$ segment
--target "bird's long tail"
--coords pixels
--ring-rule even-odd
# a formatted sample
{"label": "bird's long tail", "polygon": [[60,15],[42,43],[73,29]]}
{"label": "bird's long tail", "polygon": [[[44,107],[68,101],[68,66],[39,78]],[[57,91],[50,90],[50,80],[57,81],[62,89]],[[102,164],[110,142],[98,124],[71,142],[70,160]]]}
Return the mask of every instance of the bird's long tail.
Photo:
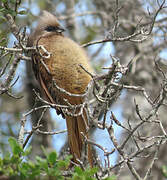
{"label": "bird's long tail", "polygon": [[[68,132],[68,140],[70,148],[71,153],[73,156],[73,161],[76,163],[78,163],[77,159],[81,160],[82,151],[84,142],[84,138],[81,132],[88,138],[88,134],[86,128],[88,122],[87,117],[85,112],[84,111],[83,115],[77,116],[66,116],[66,121]],[[91,146],[92,145],[88,144],[87,154],[88,156],[88,160],[90,164],[91,168],[93,165],[93,159]]]}

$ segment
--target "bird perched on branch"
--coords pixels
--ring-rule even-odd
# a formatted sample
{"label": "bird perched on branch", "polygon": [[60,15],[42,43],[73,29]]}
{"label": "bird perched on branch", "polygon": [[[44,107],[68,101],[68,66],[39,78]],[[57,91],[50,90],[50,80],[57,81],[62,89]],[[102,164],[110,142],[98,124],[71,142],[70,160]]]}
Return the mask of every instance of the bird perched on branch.
{"label": "bird perched on branch", "polygon": [[[91,66],[90,66],[88,58],[83,49],[76,43],[62,34],[64,30],[60,25],[56,17],[45,10],[40,18],[37,26],[33,33],[29,37],[28,46],[37,46],[37,51],[32,54],[33,67],[36,77],[40,84],[42,90],[46,96],[49,101],[54,104],[58,104],[59,106],[55,108],[58,114],[61,113],[64,118],[65,116],[68,132],[68,140],[71,154],[73,155],[73,162],[78,163],[77,159],[81,159],[82,152],[84,141],[84,136],[88,138],[88,134],[87,130],[88,124],[88,120],[84,105],[84,94],[88,85],[91,80],[90,75],[79,65],[82,65],[87,71],[92,72]],[[90,145],[88,143],[88,159],[91,166],[93,165],[92,154]]]}

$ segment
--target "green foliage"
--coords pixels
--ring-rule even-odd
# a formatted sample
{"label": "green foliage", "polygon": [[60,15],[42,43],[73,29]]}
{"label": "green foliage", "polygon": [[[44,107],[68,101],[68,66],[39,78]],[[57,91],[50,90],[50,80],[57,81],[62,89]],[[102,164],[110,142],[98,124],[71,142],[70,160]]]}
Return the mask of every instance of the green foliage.
{"label": "green foliage", "polygon": [[[0,177],[3,176],[10,177],[11,179],[24,180],[29,179],[34,180],[41,179],[48,180],[46,179],[60,180],[64,180],[65,178],[63,175],[64,172],[68,170],[68,168],[70,161],[71,156],[67,156],[65,160],[58,160],[58,157],[56,152],[54,151],[49,153],[48,154],[42,146],[42,148],[46,158],[42,158],[38,156],[36,157],[35,161],[33,161],[29,160],[27,156],[30,155],[31,151],[31,147],[25,150],[18,144],[17,140],[11,137],[8,141],[11,149],[11,152],[7,152],[4,156],[0,158]],[[71,176],[72,177],[66,177],[66,179],[71,180],[94,180],[97,179],[93,176],[97,173],[98,169],[96,168],[89,168],[85,170],[84,170],[79,167],[75,167],[74,172],[70,172]],[[105,180],[116,180],[112,177],[104,179]]]}
{"label": "green foliage", "polygon": [[[98,168],[95,167],[90,169],[90,168],[85,169],[87,170],[83,170],[79,167],[75,167],[74,173],[73,174],[72,179],[69,180],[96,180],[95,176],[94,178],[95,173],[99,172],[98,171]],[[110,177],[108,177],[102,180],[116,180],[116,176],[114,175]]]}
{"label": "green foliage", "polygon": [[[0,13],[2,13],[4,15],[9,14],[13,16],[16,16],[18,14],[23,15],[27,14],[27,11],[25,10],[21,10],[18,12],[16,7],[19,5],[17,1],[15,0],[11,0],[9,1],[5,0],[1,0],[3,4],[3,6],[0,5]],[[4,16],[0,16],[2,19],[3,17]],[[21,4],[21,1],[20,2]]]}
{"label": "green foliage", "polygon": [[29,161],[27,157],[30,153],[32,148],[28,148],[24,151],[23,149],[14,138],[9,138],[9,143],[11,150],[11,152],[6,152],[6,153],[3,158],[0,158],[0,175],[4,175],[8,177],[13,177],[19,180],[32,179],[39,179],[39,177],[43,179],[47,179],[46,177],[50,178],[55,177],[52,179],[58,179],[63,180],[65,178],[60,174],[62,173],[62,169],[66,169],[69,165],[70,159],[70,157],[68,157],[64,160],[57,160],[57,153],[53,151],[54,152],[49,153],[45,153],[46,158],[44,159],[40,157],[37,156],[35,162]]}
{"label": "green foliage", "polygon": [[167,166],[165,165],[163,165],[162,168],[162,172],[164,177],[167,178]]}
{"label": "green foliage", "polygon": [[79,167],[75,167],[75,169],[74,173],[72,177],[73,180],[95,180],[97,179],[93,178],[93,175],[99,170],[97,168],[87,169],[84,171]]}
{"label": "green foliage", "polygon": [[27,11],[26,10],[22,10],[17,13],[21,15],[26,15],[27,13]]}
{"label": "green foliage", "polygon": [[[31,151],[31,147],[24,150],[23,149],[14,138],[10,137],[8,141],[11,149],[11,152],[6,152],[6,154],[2,157],[0,157],[0,179],[2,177],[1,176],[10,177],[10,179],[24,180],[28,179],[35,180],[39,179],[48,180],[48,179],[55,180],[65,180],[63,179],[72,180],[96,180],[95,175],[98,171],[98,168],[94,167],[95,168],[88,168],[84,170],[77,166],[74,168],[74,172],[67,173],[72,177],[65,177],[64,178],[63,173],[68,170],[69,165],[71,156],[67,156],[65,160],[58,160],[58,157],[56,152],[54,151],[49,153],[48,154],[42,146],[42,148],[46,158],[42,158],[38,156],[37,155],[35,161],[33,161],[29,160],[27,156],[30,155]],[[103,179],[104,180],[116,180],[114,175],[113,176]]]}
{"label": "green foliage", "polygon": [[16,16],[17,15],[16,11],[9,7],[7,8],[0,8],[0,13],[5,14],[3,15],[10,14],[13,16]]}

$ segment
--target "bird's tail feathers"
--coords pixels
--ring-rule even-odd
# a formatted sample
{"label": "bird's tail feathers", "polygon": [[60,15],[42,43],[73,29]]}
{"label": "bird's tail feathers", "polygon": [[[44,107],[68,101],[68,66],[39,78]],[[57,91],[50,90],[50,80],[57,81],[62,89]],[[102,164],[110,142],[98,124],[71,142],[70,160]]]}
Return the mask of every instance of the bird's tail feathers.
{"label": "bird's tail feathers", "polygon": [[[68,132],[68,140],[70,148],[71,153],[73,156],[73,161],[76,163],[78,163],[77,159],[81,159],[83,147],[84,141],[84,137],[85,135],[88,139],[88,134],[86,126],[87,126],[87,117],[85,111],[84,111],[83,115],[77,116],[73,116],[67,115],[66,117],[66,121]],[[92,145],[88,144],[87,153],[88,157],[88,161],[89,161],[91,168],[93,165],[93,159],[91,146]],[[83,135],[81,133],[82,131]]]}

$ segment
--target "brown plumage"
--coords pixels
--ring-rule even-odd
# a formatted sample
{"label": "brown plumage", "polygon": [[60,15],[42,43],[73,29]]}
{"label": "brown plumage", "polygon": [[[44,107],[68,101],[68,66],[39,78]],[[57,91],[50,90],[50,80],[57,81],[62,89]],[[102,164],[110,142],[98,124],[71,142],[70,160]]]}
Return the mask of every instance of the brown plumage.
{"label": "brown plumage", "polygon": [[[79,105],[83,103],[84,99],[85,98],[81,97],[71,96],[68,92],[72,94],[83,94],[85,91],[87,86],[91,79],[91,77],[79,66],[80,64],[86,69],[91,72],[92,72],[88,59],[84,51],[80,46],[70,39],[62,35],[63,30],[60,26],[55,16],[45,11],[44,11],[34,32],[29,36],[28,46],[37,46],[41,45],[45,48],[39,50],[41,55],[38,53],[34,53],[32,56],[33,63],[33,67],[36,77],[40,84],[43,91],[50,102],[62,105]],[[56,108],[58,114],[62,114],[64,118],[65,116],[68,132],[68,140],[70,148],[71,153],[73,156],[73,161],[78,163],[77,159],[81,159],[82,150],[84,141],[84,139],[80,132],[83,132],[88,138],[86,127],[88,123],[87,115],[85,109],[79,116],[80,108],[81,107],[77,107],[76,110],[72,109],[68,109],[68,112],[61,108]],[[93,163],[92,158],[91,148],[88,144],[88,159],[91,167]],[[62,92],[58,87],[63,88],[66,92]],[[50,54],[48,57],[48,53]]]}

